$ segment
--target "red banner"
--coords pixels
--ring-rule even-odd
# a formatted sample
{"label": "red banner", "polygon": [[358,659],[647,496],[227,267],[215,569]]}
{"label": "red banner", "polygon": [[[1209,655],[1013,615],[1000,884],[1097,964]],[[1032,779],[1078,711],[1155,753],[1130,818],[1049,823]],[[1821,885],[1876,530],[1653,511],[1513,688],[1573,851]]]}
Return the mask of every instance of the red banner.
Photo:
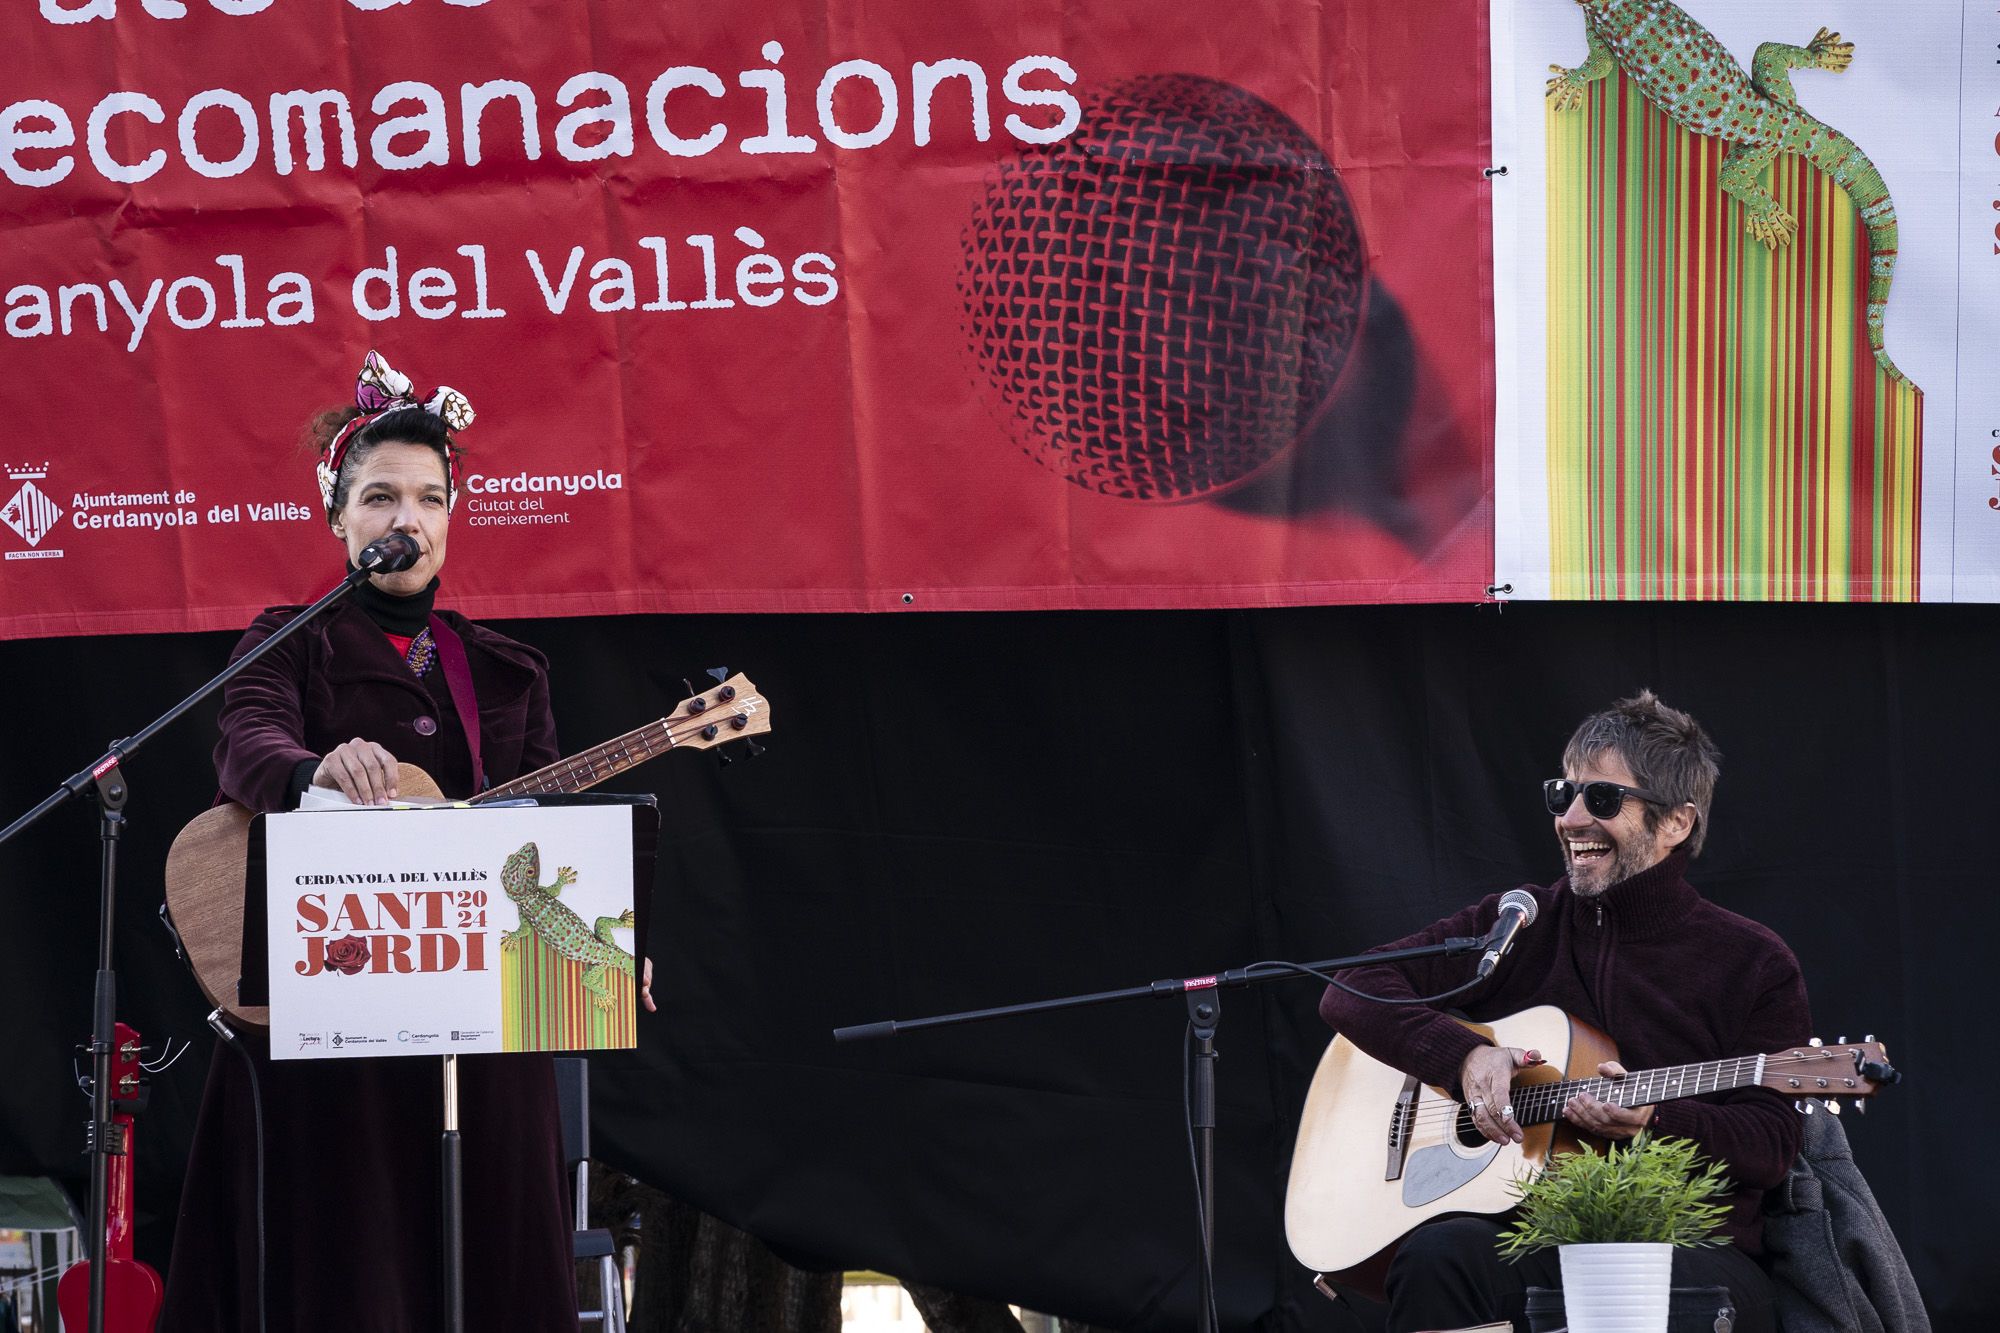
{"label": "red banner", "polygon": [[0,636],[231,627],[330,583],[339,562],[297,434],[310,414],[343,401],[370,346],[422,385],[451,384],[475,404],[446,587],[451,603],[482,616],[633,612],[1184,606],[1480,598],[1491,563],[1491,309],[1485,6],[1155,2],[664,6],[610,0],[32,0],[23,0],[0,58],[0,281],[7,367],[0,467]]}

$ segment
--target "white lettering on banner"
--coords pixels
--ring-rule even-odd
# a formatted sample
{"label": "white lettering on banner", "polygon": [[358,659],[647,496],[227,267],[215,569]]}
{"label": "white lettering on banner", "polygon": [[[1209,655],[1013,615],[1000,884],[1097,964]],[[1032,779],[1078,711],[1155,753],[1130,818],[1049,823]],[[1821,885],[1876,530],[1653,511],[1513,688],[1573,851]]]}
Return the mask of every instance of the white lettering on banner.
{"label": "white lettering on banner", "polygon": [[[841,286],[834,256],[810,249],[790,258],[767,251],[766,236],[748,226],[736,226],[725,239],[709,233],[635,238],[650,262],[613,255],[592,256],[584,246],[572,246],[558,258],[530,246],[521,257],[546,312],[560,316],[584,303],[593,314],[773,307],[788,298],[806,306],[825,306],[838,298]],[[312,284],[302,272],[286,269],[264,276],[259,263],[240,253],[213,256],[227,283],[200,273],[107,282],[24,282],[0,292],[0,326],[15,339],[98,333],[124,337],[126,352],[137,351],[163,311],[168,324],[182,331],[239,330],[311,324],[317,313]],[[383,246],[381,262],[357,270],[346,295],[356,313],[374,324],[409,316],[423,320],[507,318],[509,310],[495,302],[492,268],[485,244],[455,246],[460,263],[416,264],[396,245]],[[670,284],[671,261],[679,255],[685,296],[676,296]],[[586,303],[575,301],[582,276],[588,277]],[[699,274],[691,283],[685,264],[699,260]]]}
{"label": "white lettering on banner", "polygon": [[[738,146],[745,154],[800,153],[811,152],[818,145],[808,136],[791,134],[787,118],[787,94],[783,76],[776,70],[749,69],[739,72],[738,84],[745,89],[762,90],[764,94],[766,126],[765,132],[742,141]],[[783,46],[775,40],[762,45],[761,53],[765,60],[774,66],[783,58]]]}
{"label": "white lettering on banner", "polygon": [[[73,0],[39,0],[42,18],[53,24],[66,25],[113,19],[117,16],[118,0],[85,0],[80,5]],[[276,0],[205,0],[209,6],[222,14],[234,16],[254,15],[270,8]],[[142,12],[156,19],[177,19],[187,16],[187,4],[180,0],[140,0]],[[412,0],[347,0],[354,9],[365,11],[377,11],[408,4]],[[490,0],[442,0],[445,4],[463,8],[474,8],[486,4]]]}
{"label": "white lettering on banner", "polygon": [[[864,149],[881,144],[891,136],[898,118],[898,96],[895,82],[889,71],[875,62],[863,60],[848,60],[837,64],[827,70],[818,87],[816,105],[821,130],[831,142],[845,149]],[[861,79],[873,84],[880,102],[880,110],[875,124],[866,131],[849,131],[838,124],[834,112],[834,96],[839,83],[849,79]]]}
{"label": "white lettering on banner", "polygon": [[495,80],[480,85],[466,84],[461,87],[461,119],[463,126],[465,162],[474,166],[481,161],[480,117],[493,101],[509,97],[517,103],[522,127],[524,157],[531,161],[539,160],[541,152],[534,93],[528,85],[514,80]]}
{"label": "white lettering on banner", "polygon": [[469,474],[464,487],[470,494],[481,495],[511,492],[520,493],[558,492],[572,497],[584,491],[597,490],[619,490],[624,488],[623,473],[600,470],[588,474],[532,475],[524,472],[508,477],[492,477],[479,473]]}
{"label": "white lettering on banner", "polygon": [[[247,99],[229,90],[210,90],[197,94],[184,105],[177,123],[181,156],[200,175],[214,179],[228,178],[246,172],[257,158],[260,146],[260,131],[255,109]],[[233,114],[239,124],[241,140],[234,157],[220,162],[210,159],[199,146],[196,134],[201,113],[212,108],[223,109]]]}
{"label": "white lettering on banner", "polygon": [[[624,84],[610,75],[598,72],[586,72],[572,77],[558,89],[557,106],[568,107],[578,101],[585,92],[598,92],[606,95],[603,106],[583,106],[562,118],[555,127],[558,153],[567,160],[581,162],[595,161],[611,156],[631,156],[634,146],[630,96]],[[593,124],[606,126],[603,138],[587,146],[582,140],[582,131]]]}
{"label": "white lettering on banner", "polygon": [[948,78],[961,77],[966,79],[974,137],[981,143],[990,139],[987,83],[984,71],[976,62],[960,59],[949,59],[933,63],[917,62],[912,66],[913,142],[919,146],[928,145],[931,139],[932,103],[937,89]]}
{"label": "white lettering on banner", "polygon": [[92,164],[107,179],[120,183],[138,183],[150,178],[164,166],[167,157],[163,149],[155,148],[134,165],[113,159],[108,150],[108,128],[111,117],[121,114],[135,114],[155,125],[164,124],[165,114],[157,100],[143,94],[119,92],[105,97],[93,109],[87,122],[86,141]]}
{"label": "white lettering on banner", "polygon": [[[155,532],[206,525],[219,526],[248,521],[252,523],[316,523],[321,517],[308,505],[289,501],[242,501],[208,504],[205,513],[197,510],[198,494],[190,489],[72,491],[68,512],[36,484],[48,478],[49,464],[7,465],[8,484],[21,483],[0,505],[0,523],[28,544],[29,550],[7,550],[5,560],[64,558],[65,550],[41,546],[45,537],[62,525],[80,532]],[[542,502],[523,500],[523,506]]]}
{"label": "white lettering on banner", "polygon": [[[69,336],[78,329],[74,313],[86,301],[97,332],[109,333],[111,304],[124,315],[130,332],[125,351],[135,351],[143,340],[154,312],[164,304],[169,320],[180,329],[197,330],[213,324],[221,308],[215,287],[199,275],[179,275],[172,283],[154,277],[139,302],[121,278],[104,283],[57,284],[52,295],[48,287],[33,283],[19,284],[5,291],[4,327],[9,337]],[[243,255],[225,254],[213,258],[229,275],[230,313],[218,326],[227,329],[259,328],[267,324],[289,326],[312,323],[315,316],[311,284],[301,272],[281,271],[266,280],[263,316],[252,315]]]}
{"label": "white lettering on banner", "polygon": [[[401,315],[403,295],[399,276],[401,263],[396,246],[387,246],[382,265],[363,268],[355,278],[350,292],[355,311],[374,323],[394,319]],[[448,317],[455,309],[456,282],[448,271],[433,266],[415,270],[409,281],[411,310],[420,318],[434,320]],[[469,259],[475,296],[475,306],[457,312],[464,318],[498,318],[506,316],[506,310],[489,306],[484,245],[459,246],[455,252]],[[374,293],[382,293],[384,298],[377,302]]]}
{"label": "white lettering on banner", "polygon": [[293,90],[273,94],[268,102],[274,168],[281,175],[290,175],[295,166],[287,120],[297,113],[305,152],[306,170],[322,171],[326,164],[324,119],[328,110],[334,114],[340,137],[342,165],[353,168],[358,159],[355,125],[351,107],[345,94],[337,90]]}
{"label": "white lettering on banner", "polygon": [[1048,106],[1061,108],[1061,114],[1054,126],[1036,127],[1012,112],[1004,119],[1007,130],[1023,142],[1033,144],[1049,144],[1057,142],[1074,132],[1081,119],[1081,106],[1069,93],[1053,90],[1035,90],[1026,88],[1021,81],[1024,76],[1036,72],[1051,72],[1065,85],[1075,84],[1076,71],[1066,62],[1056,57],[1024,57],[1010,65],[1003,79],[1003,90],[1009,101],[1021,106]]}
{"label": "white lettering on banner", "polygon": [[[646,311],[675,311],[683,309],[724,309],[736,306],[737,300],[720,295],[715,236],[695,233],[682,239],[702,261],[702,296],[691,302],[671,297],[668,238],[658,236],[638,237],[637,244],[652,255],[652,298],[636,308]],[[572,246],[560,266],[531,247],[523,255],[547,311],[560,315],[567,310],[587,252],[583,246]],[[788,271],[773,254],[754,253],[733,260],[736,296],[748,305],[761,307],[774,305],[788,293],[781,289]],[[635,309],[637,294],[633,264],[612,255],[595,261],[587,270],[592,284],[588,299],[591,310],[602,313]],[[828,304],[839,293],[831,256],[810,250],[793,259],[789,272],[794,285],[788,294],[802,304],[813,306]],[[760,251],[766,243],[760,233],[740,226],[731,235],[744,246]]]}
{"label": "white lettering on banner", "polygon": [[[195,92],[175,113],[172,143],[183,166],[210,180],[241,176],[265,161],[277,176],[328,170],[327,122],[338,130],[341,168],[356,169],[360,154],[353,106],[362,90],[294,89],[270,93],[262,119],[250,98],[228,88]],[[491,103],[508,100],[520,118],[522,155],[530,162],[542,157],[542,113],[535,87],[518,79],[498,78],[461,84],[456,123],[442,89],[418,80],[399,80],[380,86],[366,102],[375,122],[366,138],[370,162],[383,170],[408,171],[453,165],[455,143],[464,165],[478,165],[487,154],[482,132]],[[721,76],[706,67],[682,65],[666,68],[647,83],[643,102],[651,143],[670,157],[702,157],[724,147],[731,96]],[[902,99],[897,74],[878,62],[849,58],[827,68],[816,86],[817,122],[826,139],[842,151],[867,151],[897,137]],[[77,164],[75,119],[59,102],[33,96],[0,107],[0,174],[17,187],[50,188],[69,178]],[[554,103],[566,109],[591,92],[602,100],[570,110],[554,126],[555,152],[566,161],[589,162],[635,153],[631,86],[614,74],[588,70],[560,83]],[[1081,121],[1081,104],[1067,88],[1077,82],[1076,70],[1057,56],[1025,56],[1008,65],[999,83],[1003,99],[1033,117],[1010,111],[1001,123],[1022,144],[1050,144],[1069,136]],[[130,113],[152,126],[164,126],[167,109],[145,91],[122,89],[103,96],[87,110],[85,160],[96,175],[122,185],[148,179],[166,166],[167,143],[162,132],[132,126],[136,163],[109,154],[107,128],[113,117]],[[746,155],[810,153],[819,141],[792,130],[782,45],[768,41],[761,50],[772,67],[740,70],[736,85],[761,100],[762,128],[739,138],[734,147]],[[964,79],[968,127],[979,142],[991,137],[989,81],[977,62],[950,58],[910,65],[911,141],[922,148],[932,142],[937,88],[948,79]],[[880,108],[867,126],[845,126],[835,117],[835,91],[851,80],[871,84]]]}
{"label": "white lettering on banner", "polygon": [[[67,112],[58,104],[40,99],[29,99],[13,103],[0,113],[0,171],[14,184],[38,188],[53,186],[68,177],[74,166],[74,158],[65,152],[50,164],[39,168],[25,165],[19,159],[23,150],[70,148],[75,142],[74,129]],[[34,121],[47,121],[49,127],[45,129],[32,126]]]}

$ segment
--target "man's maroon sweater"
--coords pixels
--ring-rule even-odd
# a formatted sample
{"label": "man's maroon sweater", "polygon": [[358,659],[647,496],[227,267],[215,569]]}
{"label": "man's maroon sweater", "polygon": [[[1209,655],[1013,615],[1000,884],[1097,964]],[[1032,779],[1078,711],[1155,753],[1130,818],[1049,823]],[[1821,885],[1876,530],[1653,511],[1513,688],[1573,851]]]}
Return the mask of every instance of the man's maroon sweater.
{"label": "man's maroon sweater", "polygon": [[[1484,986],[1452,1001],[1470,1018],[1488,1022],[1536,1005],[1554,1005],[1610,1034],[1627,1069],[1635,1070],[1771,1052],[1807,1041],[1811,1028],[1805,989],[1796,958],[1774,931],[1704,900],[1683,877],[1686,849],[1676,849],[1664,861],[1591,899],[1571,893],[1566,877],[1550,887],[1525,886],[1537,899],[1541,910]],[[1726,1227],[1734,1243],[1751,1254],[1762,1252],[1760,1198],[1783,1179],[1800,1146],[1802,1128],[1792,1103],[1775,1091],[1753,1086],[1659,1104],[1649,1125],[1651,1132],[1692,1139],[1705,1155],[1722,1163],[1736,1187]],[[1455,1093],[1461,1063],[1484,1039],[1427,1006],[1383,1006],[1328,988],[1320,1003],[1321,1018],[1372,1057]],[[1444,992],[1469,978],[1467,960],[1435,958],[1358,969],[1344,974],[1346,983],[1370,994],[1411,997]],[[1486,934],[1498,918],[1497,894],[1383,949]]]}

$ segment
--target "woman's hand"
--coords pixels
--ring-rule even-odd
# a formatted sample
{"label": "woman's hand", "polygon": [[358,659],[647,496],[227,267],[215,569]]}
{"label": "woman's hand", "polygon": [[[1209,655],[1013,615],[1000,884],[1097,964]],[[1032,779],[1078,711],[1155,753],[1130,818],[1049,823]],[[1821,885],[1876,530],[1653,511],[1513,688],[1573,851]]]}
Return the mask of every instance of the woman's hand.
{"label": "woman's hand", "polygon": [[357,737],[331,750],[322,760],[312,778],[312,785],[338,789],[352,802],[362,805],[381,805],[397,796],[397,760],[379,744]]}
{"label": "woman's hand", "polygon": [[640,998],[647,1012],[657,1012],[657,1006],[652,996],[651,988],[653,977],[653,961],[648,957],[643,960],[643,968],[640,992]]}

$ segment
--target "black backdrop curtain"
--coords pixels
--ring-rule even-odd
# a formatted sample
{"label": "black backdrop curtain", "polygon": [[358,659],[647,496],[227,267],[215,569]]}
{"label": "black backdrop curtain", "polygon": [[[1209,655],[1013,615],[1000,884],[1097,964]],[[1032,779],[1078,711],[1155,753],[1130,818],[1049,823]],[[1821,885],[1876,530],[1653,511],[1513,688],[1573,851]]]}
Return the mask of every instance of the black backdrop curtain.
{"label": "black backdrop curtain", "polygon": [[[774,703],[770,754],[723,769],[705,755],[668,754],[615,784],[660,793],[668,824],[652,934],[661,1002],[637,1052],[599,1058],[594,1083],[598,1153],[811,1264],[867,1267],[1125,1329],[1190,1327],[1195,1215],[1180,1094],[1184,1014],[1176,998],[836,1047],[831,1027],[1211,972],[1253,960],[1356,952],[1489,892],[1556,874],[1555,845],[1536,790],[1579,716],[1644,684],[1703,719],[1727,755],[1711,839],[1690,877],[1720,903],[1774,926],[1802,958],[1821,1036],[1878,1034],[1910,1077],[1848,1131],[1942,1329],[1991,1328],[2000,1303],[1980,1276],[2000,1237],[1986,1198],[1995,1176],[1969,1152],[2000,1083],[1978,1052],[1977,987],[1996,932],[1991,813],[2000,799],[1989,694],[2000,629],[1991,609],[1619,605],[1342,608],[1255,612],[623,618],[510,622],[501,627],[549,653],[564,743],[573,750],[659,716],[705,666],[746,670]],[[0,852],[0,1173],[57,1175],[81,1191],[84,1100],[72,1085],[72,1048],[89,1029],[96,853],[93,813],[76,806]],[[1346,1328],[1286,1252],[1279,1220],[1293,1124],[1323,1041],[1309,982],[1224,995],[1219,1130],[1220,1300],[1229,1327]],[[139,1131],[142,1256],[162,1266],[207,1052],[202,1003],[153,923],[166,845],[212,793],[210,708],[135,758],[117,937],[126,1017],[149,1038],[192,1037],[196,1051],[160,1077]],[[7,700],[0,821],[25,809],[113,739],[140,727],[221,665],[233,634],[0,643]]]}

